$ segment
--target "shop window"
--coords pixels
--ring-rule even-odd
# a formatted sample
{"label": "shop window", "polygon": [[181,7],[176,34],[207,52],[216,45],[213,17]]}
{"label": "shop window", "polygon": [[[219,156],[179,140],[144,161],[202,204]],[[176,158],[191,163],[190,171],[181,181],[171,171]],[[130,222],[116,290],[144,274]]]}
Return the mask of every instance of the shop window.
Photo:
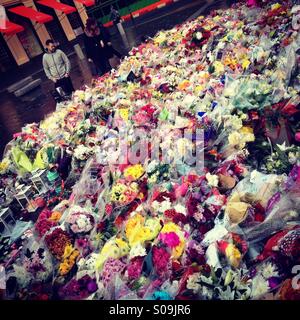
{"label": "shop window", "polygon": [[7,12],[8,16],[11,21],[23,26],[25,30],[17,34],[18,37],[29,58],[33,58],[43,53],[43,50],[40,41],[39,42],[38,37],[36,34],[33,26],[31,22],[25,18],[14,14],[9,14],[11,13]]}
{"label": "shop window", "polygon": [[[79,28],[83,28],[83,25],[80,17],[78,11],[72,13],[67,15],[70,23],[72,27],[73,30],[75,30]],[[76,8],[76,7],[73,0],[66,0],[62,1],[66,4],[67,4]]]}
{"label": "shop window", "polygon": [[22,32],[18,33],[18,37],[27,54],[29,58],[33,58],[43,53],[43,51],[38,40],[37,39],[29,23],[24,21],[22,24],[23,25],[25,30]]}
{"label": "shop window", "polygon": [[59,44],[60,49],[67,52],[67,53],[72,49],[67,38],[58,18],[54,10],[51,8],[44,6],[40,5],[36,2],[36,8],[37,6],[38,10],[44,12],[44,13],[52,16],[53,20],[49,22],[46,23],[45,26],[49,34],[53,40]]}

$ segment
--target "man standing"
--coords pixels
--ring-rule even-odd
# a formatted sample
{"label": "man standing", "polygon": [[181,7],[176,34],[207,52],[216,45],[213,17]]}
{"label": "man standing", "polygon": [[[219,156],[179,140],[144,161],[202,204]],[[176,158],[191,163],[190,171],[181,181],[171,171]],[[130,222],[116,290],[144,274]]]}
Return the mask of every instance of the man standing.
{"label": "man standing", "polygon": [[43,57],[43,67],[47,77],[55,83],[55,88],[62,88],[66,95],[71,95],[74,89],[72,82],[69,75],[71,67],[70,61],[64,52],[59,49],[57,49],[52,39],[46,40],[46,52]]}

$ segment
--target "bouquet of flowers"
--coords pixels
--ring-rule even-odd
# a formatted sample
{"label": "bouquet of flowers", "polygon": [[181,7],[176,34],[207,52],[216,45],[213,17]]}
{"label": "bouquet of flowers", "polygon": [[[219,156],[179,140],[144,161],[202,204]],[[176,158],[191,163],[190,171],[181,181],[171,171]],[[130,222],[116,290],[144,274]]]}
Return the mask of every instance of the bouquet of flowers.
{"label": "bouquet of flowers", "polygon": [[56,259],[61,260],[64,254],[66,245],[71,245],[71,238],[69,234],[61,228],[57,227],[58,228],[55,228],[51,231],[45,236],[45,242],[49,250]]}
{"label": "bouquet of flowers", "polygon": [[125,205],[131,202],[137,198],[139,197],[139,184],[136,182],[128,182],[124,180],[120,179],[112,186],[110,199],[111,201],[121,205]]}
{"label": "bouquet of flowers", "polygon": [[90,232],[94,226],[95,220],[93,216],[82,208],[78,206],[73,206],[75,207],[72,207],[70,212],[68,216],[65,221],[69,227],[71,231],[75,234],[84,234]]}
{"label": "bouquet of flowers", "polygon": [[45,282],[49,279],[52,274],[53,270],[53,266],[51,257],[50,253],[35,240],[31,235],[29,238],[25,240],[23,248],[19,256],[16,261],[13,265],[13,271],[9,275],[17,278],[17,281],[20,287],[23,288],[27,286],[31,283],[40,282]]}
{"label": "bouquet of flowers", "polygon": [[71,245],[66,245],[64,253],[62,257],[62,262],[60,263],[59,270],[60,275],[64,276],[70,272],[74,266],[76,262],[76,259],[79,255],[79,251],[76,249]]}

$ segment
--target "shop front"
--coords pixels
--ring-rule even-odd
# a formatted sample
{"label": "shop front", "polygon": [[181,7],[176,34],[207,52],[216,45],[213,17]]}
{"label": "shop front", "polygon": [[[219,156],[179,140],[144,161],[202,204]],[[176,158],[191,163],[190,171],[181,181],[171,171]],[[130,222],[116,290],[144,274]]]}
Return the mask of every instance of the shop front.
{"label": "shop front", "polygon": [[31,59],[43,53],[43,47],[41,42],[30,20],[24,19],[24,17],[8,12],[8,16],[10,20],[11,21],[21,26],[25,29],[21,32],[17,33],[17,36],[26,53],[30,59]]}
{"label": "shop front", "polygon": [[51,38],[58,42],[61,48],[67,52],[71,51],[73,47],[73,43],[82,32],[87,15],[85,11],[85,5],[78,1],[64,1],[63,3],[58,0],[24,0],[20,1],[10,0],[3,0],[2,3],[5,8],[8,23],[14,24],[20,28],[9,34],[4,30],[1,30],[0,49],[0,73],[5,72],[11,68],[6,65],[14,67],[28,62],[43,53],[46,40]]}

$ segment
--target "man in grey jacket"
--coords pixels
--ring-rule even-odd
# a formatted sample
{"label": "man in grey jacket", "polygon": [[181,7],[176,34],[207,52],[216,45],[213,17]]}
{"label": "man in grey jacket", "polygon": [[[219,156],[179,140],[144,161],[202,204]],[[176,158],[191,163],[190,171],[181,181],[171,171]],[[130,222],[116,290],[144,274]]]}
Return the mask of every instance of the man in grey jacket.
{"label": "man in grey jacket", "polygon": [[66,94],[69,95],[74,91],[73,85],[69,75],[71,67],[70,61],[64,52],[59,49],[57,49],[52,39],[46,40],[46,52],[43,57],[43,67],[47,77],[55,83],[55,88],[61,87]]}

